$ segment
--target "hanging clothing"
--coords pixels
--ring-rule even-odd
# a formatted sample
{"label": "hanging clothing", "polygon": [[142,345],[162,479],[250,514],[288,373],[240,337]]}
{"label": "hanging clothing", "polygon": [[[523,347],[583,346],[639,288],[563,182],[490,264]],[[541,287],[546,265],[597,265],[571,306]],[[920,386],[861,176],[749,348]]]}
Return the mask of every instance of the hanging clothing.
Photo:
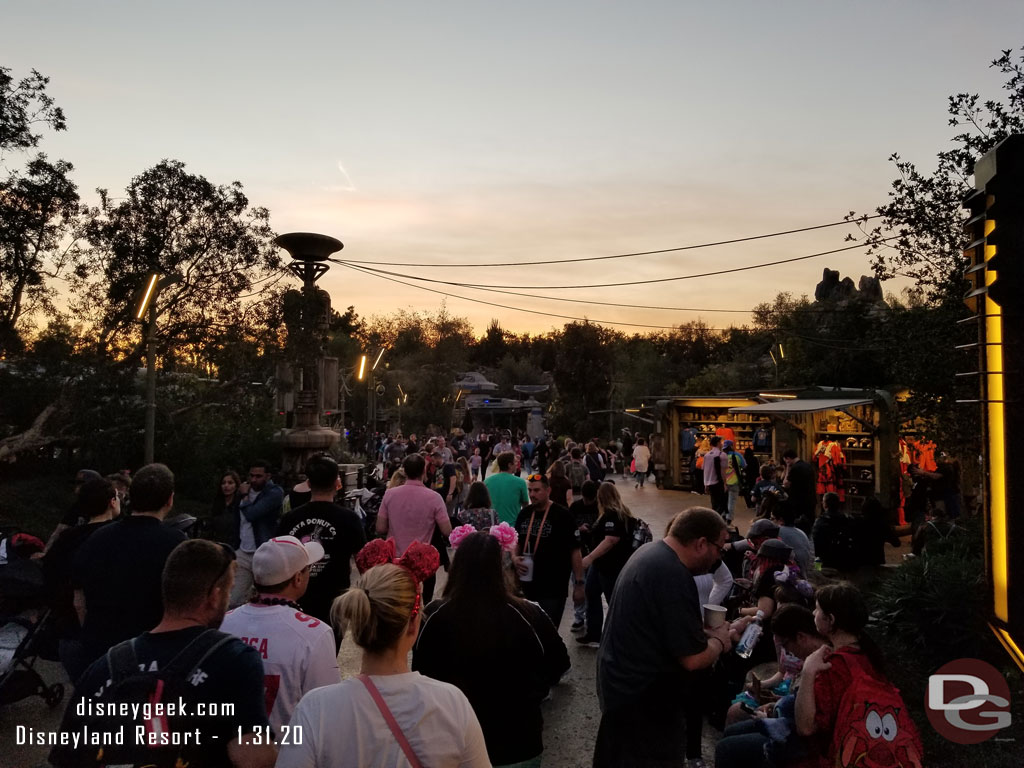
{"label": "hanging clothing", "polygon": [[686,427],[680,431],[679,439],[680,449],[683,453],[688,453],[695,450],[698,437],[698,431],[692,427]]}
{"label": "hanging clothing", "polygon": [[753,447],[755,451],[763,453],[770,452],[771,448],[771,432],[769,428],[763,426],[755,431],[753,438]]}
{"label": "hanging clothing", "polygon": [[735,443],[735,435],[733,430],[729,427],[721,426],[715,429],[715,435],[720,436],[724,440],[731,440]]}
{"label": "hanging clothing", "polygon": [[831,492],[837,493],[841,502],[845,500],[845,489],[843,481],[846,470],[846,458],[840,443],[830,438],[820,440],[816,447],[814,457],[814,462],[817,467],[817,477],[816,492],[819,496]]}

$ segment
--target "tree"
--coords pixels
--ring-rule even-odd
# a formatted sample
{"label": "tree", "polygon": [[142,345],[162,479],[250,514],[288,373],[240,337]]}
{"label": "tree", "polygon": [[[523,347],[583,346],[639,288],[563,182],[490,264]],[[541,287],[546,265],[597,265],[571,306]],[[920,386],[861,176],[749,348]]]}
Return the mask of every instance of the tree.
{"label": "tree", "polygon": [[[952,148],[938,152],[936,168],[930,172],[919,170],[916,164],[895,153],[890,157],[898,172],[887,203],[877,208],[882,223],[871,229],[862,227],[876,276],[883,280],[899,275],[910,277],[931,302],[960,301],[965,290],[963,272],[967,265],[962,250],[965,244],[963,226],[965,213],[960,205],[971,189],[970,178],[977,160],[1010,134],[1024,132],[1024,51],[1023,47],[1015,60],[1012,50],[1005,50],[990,65],[1006,77],[1001,89],[1007,94],[1005,103],[991,99],[982,101],[980,95],[961,93],[949,97],[949,125],[962,131],[952,137]],[[859,217],[852,213],[847,218],[853,220]]]}
{"label": "tree", "polygon": [[[38,153],[27,161],[23,168],[8,170],[0,182],[0,359],[23,349],[22,326],[36,309],[51,310],[52,287],[48,279],[58,278],[68,265],[70,247],[68,240],[77,220],[79,198],[76,186],[70,177],[72,165],[64,161],[50,161],[44,153]],[[36,128],[43,126],[55,131],[66,130],[64,114],[45,91],[49,80],[36,71],[16,83],[8,68],[0,67],[0,160],[11,150],[20,155],[37,146],[42,137]]]}
{"label": "tree", "polygon": [[136,305],[151,273],[175,279],[160,292],[157,300],[158,336],[167,367],[173,367],[175,356],[188,347],[198,350],[232,331],[249,301],[266,293],[283,275],[266,208],[250,206],[239,182],[216,186],[200,175],[190,174],[181,161],[165,160],[131,180],[123,199],[116,201],[100,189],[101,204],[91,210],[85,233],[90,247],[82,252],[77,268],[82,281],[76,308],[92,320],[100,349],[116,351],[130,361],[140,358],[144,338],[133,321]]}

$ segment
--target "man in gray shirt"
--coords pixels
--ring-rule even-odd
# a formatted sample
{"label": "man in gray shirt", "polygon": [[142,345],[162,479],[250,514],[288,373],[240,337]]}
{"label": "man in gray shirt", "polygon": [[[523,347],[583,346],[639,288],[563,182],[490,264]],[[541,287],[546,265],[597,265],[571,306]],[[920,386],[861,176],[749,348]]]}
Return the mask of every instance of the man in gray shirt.
{"label": "man in gray shirt", "polygon": [[812,568],[815,556],[812,542],[805,533],[794,525],[796,510],[788,504],[781,504],[774,508],[771,519],[779,526],[778,538],[793,550],[794,558],[805,578]]}

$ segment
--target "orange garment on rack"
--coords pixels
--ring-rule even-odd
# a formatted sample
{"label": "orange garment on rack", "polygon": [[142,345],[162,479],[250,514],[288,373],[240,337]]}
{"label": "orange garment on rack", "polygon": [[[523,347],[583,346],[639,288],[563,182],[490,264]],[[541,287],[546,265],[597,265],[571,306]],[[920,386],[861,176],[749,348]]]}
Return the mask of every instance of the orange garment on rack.
{"label": "orange garment on rack", "polygon": [[841,502],[845,500],[845,490],[843,480],[846,462],[845,455],[840,444],[833,439],[823,439],[817,444],[814,454],[818,472],[817,477],[816,491],[819,496],[831,492],[837,493]]}
{"label": "orange garment on rack", "polygon": [[735,437],[734,432],[731,428],[727,427],[718,427],[715,431],[716,435],[721,437],[724,440],[731,440],[735,445]]}
{"label": "orange garment on rack", "polygon": [[902,438],[898,439],[898,447],[899,453],[898,457],[900,477],[899,484],[899,494],[898,523],[902,526],[907,524],[905,513],[906,496],[905,487],[907,483],[905,479],[908,475],[911,462],[910,450],[907,441]]}

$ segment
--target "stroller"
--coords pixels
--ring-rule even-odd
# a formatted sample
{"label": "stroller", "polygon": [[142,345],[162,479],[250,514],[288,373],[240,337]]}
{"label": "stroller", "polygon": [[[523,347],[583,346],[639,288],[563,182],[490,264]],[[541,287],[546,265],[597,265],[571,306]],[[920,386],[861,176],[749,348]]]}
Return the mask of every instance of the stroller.
{"label": "stroller", "polygon": [[50,612],[46,605],[46,591],[40,560],[26,559],[25,550],[31,551],[39,540],[24,534],[13,534],[0,537],[0,705],[10,704],[35,695],[41,696],[48,706],[55,707],[62,701],[65,691],[61,682],[48,686],[34,666],[44,648]]}

